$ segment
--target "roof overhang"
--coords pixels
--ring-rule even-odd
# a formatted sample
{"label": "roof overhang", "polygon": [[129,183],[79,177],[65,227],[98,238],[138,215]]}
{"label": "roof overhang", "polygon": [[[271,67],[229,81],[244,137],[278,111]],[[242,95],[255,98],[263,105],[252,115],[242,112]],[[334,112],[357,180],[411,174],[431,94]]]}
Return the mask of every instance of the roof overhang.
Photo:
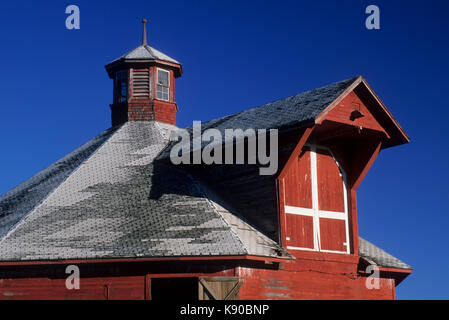
{"label": "roof overhang", "polygon": [[128,262],[126,263],[135,262],[162,262],[185,261],[229,261],[242,260],[263,262],[267,264],[278,263],[296,259],[293,257],[281,257],[277,258],[252,255],[247,255],[211,256],[203,256],[183,256],[161,257],[144,257],[138,258],[134,257],[122,258],[110,258],[88,259],[70,259],[52,260],[6,261],[0,261],[0,267],[7,266],[21,266],[44,265],[76,264],[113,263]]}
{"label": "roof overhang", "polygon": [[381,266],[372,261],[372,260],[365,257],[360,257],[359,273],[368,275],[369,274],[365,271],[367,266],[372,265],[377,267],[379,272],[379,276],[382,278],[391,278],[395,280],[395,286],[399,285],[401,282],[413,272],[413,269],[407,269],[403,268],[391,267]]}
{"label": "roof overhang", "polygon": [[105,64],[105,68],[110,78],[113,79],[117,71],[133,67],[145,67],[154,65],[166,68],[172,69],[174,72],[175,79],[181,76],[183,72],[181,64],[177,64],[166,61],[155,59],[132,59],[122,58],[106,65]]}

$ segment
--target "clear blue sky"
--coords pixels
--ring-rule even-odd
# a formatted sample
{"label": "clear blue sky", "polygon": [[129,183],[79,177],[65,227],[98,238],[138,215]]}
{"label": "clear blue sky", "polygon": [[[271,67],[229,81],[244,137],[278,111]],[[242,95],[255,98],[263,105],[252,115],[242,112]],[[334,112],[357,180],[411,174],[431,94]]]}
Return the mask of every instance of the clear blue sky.
{"label": "clear blue sky", "polygon": [[[398,299],[449,299],[449,278],[445,271],[449,263],[449,197],[448,106],[449,42],[448,1],[264,1],[74,1],[3,1],[0,13],[0,95],[1,124],[0,129],[0,195],[52,163],[110,126],[109,105],[112,99],[112,80],[108,79],[104,65],[138,45],[141,39],[141,18],[149,18],[148,31],[150,45],[182,62],[184,74],[176,83],[176,99],[179,105],[178,126],[189,126],[193,120],[207,120],[239,111],[360,74],[366,78],[411,138],[410,144],[382,151],[358,192],[359,231],[362,236],[414,267],[414,273],[397,288]],[[78,5],[81,12],[81,29],[68,31],[65,27],[65,7],[70,4]],[[380,7],[381,29],[368,31],[365,27],[365,9],[371,3]]]}

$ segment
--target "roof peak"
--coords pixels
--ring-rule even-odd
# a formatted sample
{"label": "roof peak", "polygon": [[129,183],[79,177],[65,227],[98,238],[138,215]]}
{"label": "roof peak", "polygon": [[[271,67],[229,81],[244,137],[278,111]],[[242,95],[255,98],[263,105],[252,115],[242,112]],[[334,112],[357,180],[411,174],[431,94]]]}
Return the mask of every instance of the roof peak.
{"label": "roof peak", "polygon": [[135,48],[109,63],[106,67],[118,61],[123,60],[159,60],[179,65],[181,65],[181,63],[158,50],[148,45],[146,37],[145,23],[143,31],[142,40],[142,44]]}
{"label": "roof peak", "polygon": [[142,20],[142,43],[137,47],[113,61],[114,62],[122,59],[129,60],[160,60],[177,64],[181,64],[179,62],[172,58],[159,51],[148,45],[147,36],[146,24],[148,20],[144,18]]}

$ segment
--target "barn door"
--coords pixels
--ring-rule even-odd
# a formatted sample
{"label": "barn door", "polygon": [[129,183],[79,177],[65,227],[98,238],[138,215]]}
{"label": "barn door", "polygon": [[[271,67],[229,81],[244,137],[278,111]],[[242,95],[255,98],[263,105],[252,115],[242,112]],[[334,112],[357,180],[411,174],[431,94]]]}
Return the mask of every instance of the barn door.
{"label": "barn door", "polygon": [[348,210],[346,188],[346,178],[344,173],[328,148],[306,145],[297,160],[291,166],[280,184],[283,189],[285,220],[285,242],[288,249],[322,251],[328,252],[349,253],[348,216]]}
{"label": "barn door", "polygon": [[316,157],[317,205],[320,250],[331,252],[344,252],[349,253],[348,218],[346,184],[346,178],[344,173],[331,153],[328,149],[320,148],[316,148],[314,153]]}
{"label": "barn door", "polygon": [[242,284],[241,279],[234,277],[199,277],[198,292],[198,296],[199,300],[239,300],[239,291]]}

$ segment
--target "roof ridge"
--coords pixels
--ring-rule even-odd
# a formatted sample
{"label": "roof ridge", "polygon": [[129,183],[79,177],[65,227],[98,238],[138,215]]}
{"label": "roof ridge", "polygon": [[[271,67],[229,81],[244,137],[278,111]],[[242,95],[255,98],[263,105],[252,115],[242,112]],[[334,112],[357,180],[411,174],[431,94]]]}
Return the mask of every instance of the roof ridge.
{"label": "roof ridge", "polygon": [[[230,204],[226,203],[226,205],[232,210],[229,210],[219,204],[211,198],[215,198],[220,197],[209,188],[203,188],[204,183],[197,182],[192,176],[192,181],[196,181],[196,185],[199,189],[202,194],[209,204],[213,209],[230,228],[232,234],[236,236],[244,248],[247,254],[254,255],[244,242],[241,237],[234,229],[231,223],[226,218],[217,206],[217,205],[244,224],[248,228],[253,232],[257,233],[257,236],[262,237],[267,240],[273,243],[276,247],[276,251],[281,252],[289,258],[293,257],[285,250],[274,241],[268,237],[263,233],[254,227],[247,221],[241,217],[234,214],[231,212],[238,212]],[[282,258],[281,256],[277,258]]]}
{"label": "roof ridge", "polygon": [[218,210],[209,198],[205,191],[201,186],[197,180],[190,174],[188,174],[189,179],[191,180],[195,187],[203,196],[206,201],[212,209],[227,226],[228,226],[231,233],[237,240],[241,244],[243,249],[246,254],[250,254],[248,250],[243,242],[230,225]]}
{"label": "roof ridge", "polygon": [[[299,128],[314,120],[330,105],[349,87],[355,83],[360,76],[357,76],[306,91],[284,98],[273,101],[265,104],[240,111],[236,113],[200,123],[202,132],[210,128],[217,129],[221,131],[223,138],[223,132],[227,129],[241,129],[244,131],[247,129],[284,129],[295,125]],[[163,159],[170,157],[168,153],[170,149],[176,142],[172,141],[163,153],[158,158]],[[207,144],[203,140],[201,143],[201,149]],[[194,145],[190,144],[190,152],[192,152]],[[192,131],[192,126],[183,129]],[[222,139],[221,143],[227,142]],[[274,118],[273,114],[277,115]]]}
{"label": "roof ridge", "polygon": [[153,59],[156,59],[157,58],[155,54],[153,53],[152,48],[147,44],[143,44],[145,45],[141,45],[149,52]]}
{"label": "roof ridge", "polygon": [[[273,101],[256,106],[245,109],[232,114],[213,119],[207,121],[203,124],[206,124],[212,121],[221,120],[221,119],[230,117],[252,110],[263,107],[268,105],[297,97],[301,95],[304,95],[311,92],[321,90],[327,87],[341,83],[346,82],[351,80],[351,83],[357,80],[357,79],[362,76],[355,76],[357,77],[346,78],[348,79],[338,81],[319,87],[312,89],[311,89],[292,95],[282,98],[274,100]],[[190,128],[191,127],[187,127],[186,129]]]}

